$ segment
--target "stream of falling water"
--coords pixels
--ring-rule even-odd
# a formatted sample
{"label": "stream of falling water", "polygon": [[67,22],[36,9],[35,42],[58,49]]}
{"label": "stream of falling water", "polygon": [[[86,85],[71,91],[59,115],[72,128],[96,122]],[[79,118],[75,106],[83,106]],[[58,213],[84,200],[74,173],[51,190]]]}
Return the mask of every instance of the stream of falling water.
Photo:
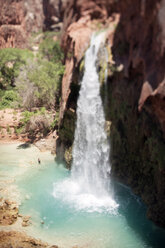
{"label": "stream of falling water", "polygon": [[99,35],[93,35],[91,41],[90,46],[86,52],[85,59],[85,70],[81,85],[77,106],[77,124],[75,132],[75,136],[73,152],[73,162],[71,174],[71,178],[59,185],[55,185],[54,197],[57,197],[67,189],[67,193],[65,199],[74,202],[77,209],[78,208],[85,209],[89,211],[103,211],[101,210],[113,211],[117,209],[117,205],[112,197],[112,192],[110,192],[110,181],[109,174],[110,170],[109,159],[109,154],[110,148],[107,140],[106,133],[104,129],[105,125],[105,120],[102,102],[100,95],[100,85],[98,73],[96,67],[97,56],[101,43],[104,42],[104,33],[100,33]]}

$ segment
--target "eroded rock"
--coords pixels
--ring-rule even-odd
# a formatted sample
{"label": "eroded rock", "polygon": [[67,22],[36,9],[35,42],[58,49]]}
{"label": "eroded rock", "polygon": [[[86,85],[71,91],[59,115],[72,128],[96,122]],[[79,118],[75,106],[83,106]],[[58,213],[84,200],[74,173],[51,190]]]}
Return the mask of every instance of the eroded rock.
{"label": "eroded rock", "polygon": [[30,218],[32,217],[28,216],[23,216],[22,219],[22,226],[25,227],[29,226],[30,224]]}
{"label": "eroded rock", "polygon": [[13,231],[7,232],[1,231],[0,234],[0,241],[1,247],[6,248],[12,247],[15,248],[21,248],[19,247],[28,248],[34,248],[32,247],[39,248],[46,248],[51,247],[46,243],[42,242],[39,240],[29,237],[25,234],[20,232]]}
{"label": "eroded rock", "polygon": [[16,222],[16,221],[18,217],[18,208],[16,204],[17,203],[12,202],[8,200],[6,200],[1,204],[0,209],[0,225],[5,225],[3,226],[10,225],[11,225]]}

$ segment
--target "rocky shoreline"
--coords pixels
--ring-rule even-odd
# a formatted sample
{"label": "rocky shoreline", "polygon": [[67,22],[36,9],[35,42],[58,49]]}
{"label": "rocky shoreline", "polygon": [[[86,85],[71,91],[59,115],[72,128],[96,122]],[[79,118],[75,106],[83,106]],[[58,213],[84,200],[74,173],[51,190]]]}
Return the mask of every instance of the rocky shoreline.
{"label": "rocky shoreline", "polygon": [[[29,236],[26,234],[26,230],[22,230],[31,224],[30,220],[30,216],[24,216],[20,214],[19,213],[19,208],[17,203],[12,201],[6,200],[5,201],[2,197],[1,199],[0,204],[0,247],[7,248],[18,248],[22,247],[29,248],[35,247],[54,248],[58,248],[58,246],[54,245],[49,245],[48,243],[42,242],[42,241]],[[18,225],[22,225],[19,227],[20,231],[15,231],[13,226],[11,226],[15,224]]]}
{"label": "rocky shoreline", "polygon": [[41,248],[57,248],[59,247],[55,245],[51,246],[46,243],[42,242],[41,241],[31,237],[27,236],[25,233],[13,231],[6,232],[4,231],[0,231],[0,247],[7,248],[11,247],[14,248],[18,248],[22,247],[27,248],[34,248],[32,247]]}
{"label": "rocky shoreline", "polygon": [[[22,247],[29,248],[35,247],[58,248],[58,246],[50,244],[47,243],[33,237],[29,236],[27,232],[26,227],[33,224],[30,216],[25,216],[21,214],[20,215],[19,208],[20,204],[21,204],[19,200],[19,193],[13,185],[15,180],[14,179],[10,180],[5,178],[6,179],[1,180],[0,191],[0,196],[1,194],[0,201],[0,247],[7,248],[18,248]],[[8,140],[7,144],[14,143]],[[7,142],[1,142],[1,145],[5,144]],[[13,142],[16,143],[18,142]]]}

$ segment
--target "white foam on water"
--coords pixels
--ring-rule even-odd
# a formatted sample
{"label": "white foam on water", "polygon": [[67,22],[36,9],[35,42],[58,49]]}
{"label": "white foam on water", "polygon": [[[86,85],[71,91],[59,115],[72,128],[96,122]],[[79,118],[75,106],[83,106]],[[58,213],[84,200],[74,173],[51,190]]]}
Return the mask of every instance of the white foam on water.
{"label": "white foam on water", "polygon": [[54,183],[54,188],[53,195],[56,199],[60,199],[63,203],[68,204],[69,207],[73,208],[77,211],[94,212],[100,212],[98,213],[107,212],[113,214],[117,214],[117,208],[118,206],[114,200],[107,194],[103,195],[102,197],[98,196],[95,194],[88,192],[84,190],[81,183],[77,181],[73,181],[72,179],[66,179],[61,182],[57,183]]}

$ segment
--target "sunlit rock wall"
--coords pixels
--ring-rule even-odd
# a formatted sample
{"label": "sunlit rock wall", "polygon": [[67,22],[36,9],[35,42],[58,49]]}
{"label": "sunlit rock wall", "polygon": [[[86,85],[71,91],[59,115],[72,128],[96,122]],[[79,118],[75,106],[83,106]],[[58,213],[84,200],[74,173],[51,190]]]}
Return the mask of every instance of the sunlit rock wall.
{"label": "sunlit rock wall", "polygon": [[0,0],[0,7],[1,5],[0,14],[0,48],[13,47],[17,47],[22,48],[27,47],[29,34],[36,32],[40,32],[43,30],[60,30],[62,27],[62,23],[64,11],[66,4],[66,0],[6,0]]}

